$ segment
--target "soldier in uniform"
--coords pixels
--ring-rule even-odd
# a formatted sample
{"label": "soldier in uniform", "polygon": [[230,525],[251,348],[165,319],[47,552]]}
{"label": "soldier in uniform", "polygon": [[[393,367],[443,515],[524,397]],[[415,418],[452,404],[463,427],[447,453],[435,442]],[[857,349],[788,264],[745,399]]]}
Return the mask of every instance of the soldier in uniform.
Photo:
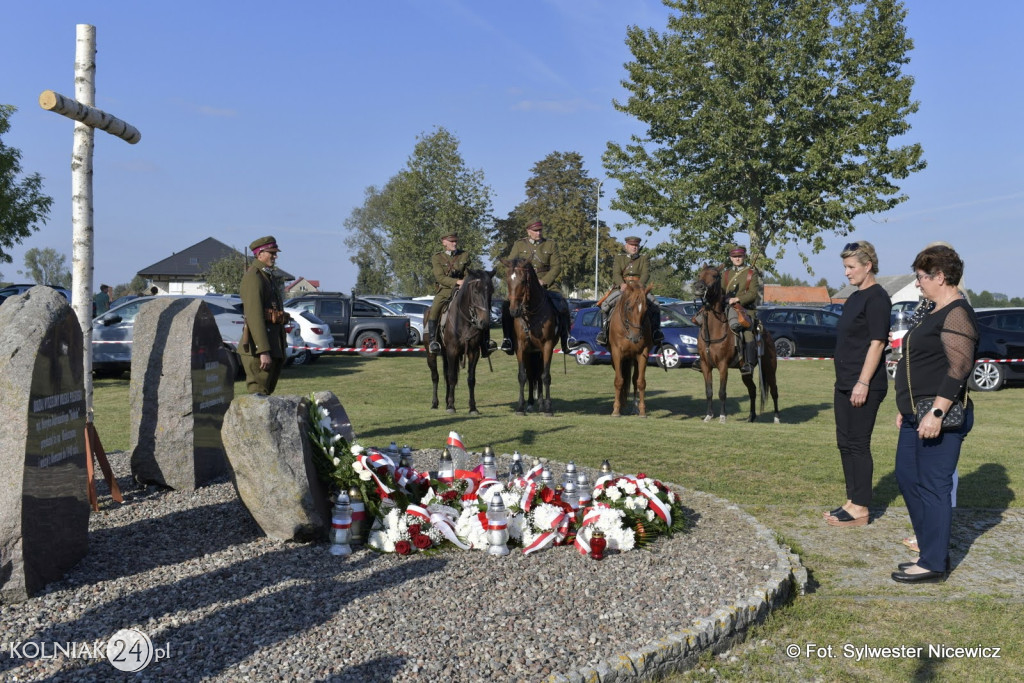
{"label": "soldier in uniform", "polygon": [[245,323],[239,348],[247,379],[247,388],[250,393],[264,396],[273,393],[286,357],[286,343],[285,324],[290,317],[283,310],[281,291],[274,275],[274,267],[280,250],[273,236],[265,236],[254,241],[249,245],[255,259],[242,278],[240,292],[244,311]]}
{"label": "soldier in uniform", "polygon": [[[601,329],[596,338],[597,343],[607,347],[608,339],[609,314],[627,286],[627,282],[634,282],[645,288],[650,280],[649,263],[649,255],[640,253],[640,238],[632,236],[625,238],[625,251],[615,256],[612,269],[613,283],[618,286],[605,299],[601,306]],[[653,335],[653,345],[657,347],[664,342],[664,336],[660,329],[661,315],[660,306],[655,297],[648,293],[647,298],[649,303],[648,310],[651,320]]]}
{"label": "soldier in uniform", "polygon": [[[541,220],[536,220],[527,225],[527,238],[516,241],[508,255],[509,259],[520,258],[531,262],[555,309],[558,319],[559,337],[563,353],[569,353],[570,349],[567,342],[569,329],[569,312],[568,305],[555,284],[561,272],[561,260],[557,245],[553,240],[542,238],[543,226]],[[512,341],[515,336],[512,318],[509,309],[508,301],[504,301],[502,308],[502,322],[504,337],[500,349],[510,355],[515,352]]]}
{"label": "soldier in uniform", "polygon": [[[726,299],[728,318],[731,328],[738,334],[742,335],[743,343],[743,362],[741,366],[741,374],[750,374],[757,363],[757,351],[754,339],[755,313],[760,293],[761,280],[757,271],[752,265],[745,264],[746,248],[735,244],[729,251],[730,264],[722,271],[722,283]],[[750,326],[745,328],[740,322],[739,313],[733,304],[738,304],[743,309]]]}
{"label": "soldier in uniform", "polygon": [[[428,349],[430,353],[437,354],[441,352],[441,348],[438,333],[438,323],[443,305],[451,299],[456,288],[462,285],[464,277],[471,266],[471,260],[468,253],[458,249],[458,233],[451,233],[441,238],[443,250],[437,252],[431,257],[432,271],[436,288],[434,299],[428,314],[427,331],[430,341]],[[482,357],[488,357],[496,346],[489,336],[490,332],[488,326],[487,337],[480,350]]]}

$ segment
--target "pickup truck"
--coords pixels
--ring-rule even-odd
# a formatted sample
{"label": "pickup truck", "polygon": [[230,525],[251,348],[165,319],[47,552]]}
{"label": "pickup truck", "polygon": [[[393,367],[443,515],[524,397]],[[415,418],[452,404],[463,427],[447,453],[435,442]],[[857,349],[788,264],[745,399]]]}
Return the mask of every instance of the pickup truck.
{"label": "pickup truck", "polygon": [[410,339],[410,322],[408,317],[392,315],[375,303],[336,292],[308,292],[285,302],[285,306],[308,310],[328,325],[336,347],[353,347],[361,349],[359,353],[365,356],[377,356],[383,348],[407,346]]}

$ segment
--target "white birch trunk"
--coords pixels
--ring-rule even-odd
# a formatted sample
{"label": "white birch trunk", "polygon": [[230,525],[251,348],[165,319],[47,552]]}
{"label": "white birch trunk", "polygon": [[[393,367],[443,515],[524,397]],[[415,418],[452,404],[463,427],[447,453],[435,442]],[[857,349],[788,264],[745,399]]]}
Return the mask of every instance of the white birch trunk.
{"label": "white birch trunk", "polygon": [[141,140],[141,133],[135,128],[126,122],[99,109],[87,106],[80,102],[60,94],[52,90],[44,90],[39,97],[39,104],[43,109],[57,113],[80,122],[94,129],[100,129],[133,144]]}
{"label": "white birch trunk", "polygon": [[[92,288],[94,263],[93,238],[93,162],[94,128],[77,120],[74,126],[74,143],[72,159],[72,225],[73,229],[72,286],[73,307],[83,332],[84,354],[84,374],[87,422],[93,423],[92,338]],[[96,43],[95,26],[80,23],[76,28],[75,95],[78,102],[91,108],[95,102],[95,65]]]}

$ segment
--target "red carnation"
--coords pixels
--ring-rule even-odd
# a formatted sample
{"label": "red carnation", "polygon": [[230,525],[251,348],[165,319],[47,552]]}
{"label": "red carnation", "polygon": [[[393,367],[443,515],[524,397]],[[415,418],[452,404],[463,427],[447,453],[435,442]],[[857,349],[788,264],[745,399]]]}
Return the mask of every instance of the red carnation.
{"label": "red carnation", "polygon": [[412,545],[408,541],[404,540],[400,540],[395,543],[395,551],[400,555],[409,555],[412,551]]}
{"label": "red carnation", "polygon": [[421,534],[421,524],[410,524],[408,527],[408,531],[411,537],[415,537]]}
{"label": "red carnation", "polygon": [[459,496],[459,492],[455,490],[449,490],[444,492],[441,496],[442,500],[447,501],[445,502],[450,502],[454,500]]}
{"label": "red carnation", "polygon": [[[413,544],[420,550],[424,550],[431,547],[432,543],[430,537],[421,534],[413,537]],[[396,546],[397,549],[397,543]]]}
{"label": "red carnation", "polygon": [[637,478],[640,479],[646,479],[647,477],[647,475],[645,473],[641,472],[637,474]]}
{"label": "red carnation", "polygon": [[547,487],[542,490],[540,497],[544,503],[550,503],[556,498],[556,492],[552,489]]}

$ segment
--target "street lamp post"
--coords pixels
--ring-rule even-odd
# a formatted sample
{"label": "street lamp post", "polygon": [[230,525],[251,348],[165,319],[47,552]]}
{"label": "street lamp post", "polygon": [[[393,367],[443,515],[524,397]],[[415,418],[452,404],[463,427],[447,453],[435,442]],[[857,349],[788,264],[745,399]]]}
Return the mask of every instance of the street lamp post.
{"label": "street lamp post", "polygon": [[594,296],[595,300],[599,298],[598,292],[599,254],[600,221],[599,217],[600,205],[600,197],[602,181],[598,180],[595,213],[595,264],[594,287]]}

